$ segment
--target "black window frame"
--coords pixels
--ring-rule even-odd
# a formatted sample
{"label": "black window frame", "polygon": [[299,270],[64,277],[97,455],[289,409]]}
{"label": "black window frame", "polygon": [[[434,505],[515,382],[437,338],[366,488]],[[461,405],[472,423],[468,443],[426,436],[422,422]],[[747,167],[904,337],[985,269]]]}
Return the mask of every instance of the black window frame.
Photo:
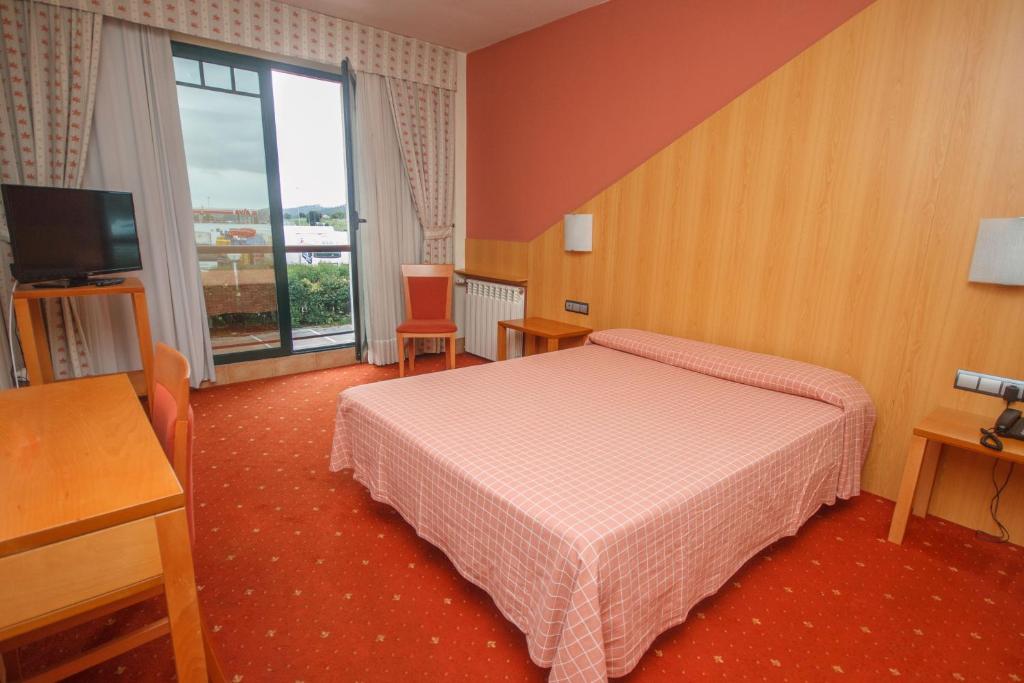
{"label": "black window frame", "polygon": [[[352,157],[352,79],[347,60],[343,62],[339,73],[285,63],[172,40],[172,56],[199,61],[200,84],[176,81],[176,86],[186,87],[260,99],[262,119],[276,292],[279,339],[279,346],[275,348],[246,350],[213,355],[215,365],[349,348],[354,347],[357,360],[361,360],[361,323],[358,281],[358,218],[353,208],[355,202],[354,161]],[[277,131],[274,107],[272,75],[274,71],[298,75],[338,83],[342,90],[347,195],[346,206],[349,223],[349,281],[353,321],[353,342],[296,350],[294,346],[286,256],[280,171],[277,147]],[[204,61],[230,67],[232,90],[205,85]],[[252,71],[258,75],[260,94],[236,89],[234,68]]]}

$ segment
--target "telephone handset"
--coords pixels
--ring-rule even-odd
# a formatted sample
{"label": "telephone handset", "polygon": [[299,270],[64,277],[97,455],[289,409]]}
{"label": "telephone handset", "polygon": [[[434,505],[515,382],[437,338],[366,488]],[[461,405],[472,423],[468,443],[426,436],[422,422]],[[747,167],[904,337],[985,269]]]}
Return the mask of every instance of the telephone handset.
{"label": "telephone handset", "polygon": [[1020,410],[1006,408],[997,420],[994,428],[996,433],[1009,438],[1020,439],[1024,439],[1024,419]]}

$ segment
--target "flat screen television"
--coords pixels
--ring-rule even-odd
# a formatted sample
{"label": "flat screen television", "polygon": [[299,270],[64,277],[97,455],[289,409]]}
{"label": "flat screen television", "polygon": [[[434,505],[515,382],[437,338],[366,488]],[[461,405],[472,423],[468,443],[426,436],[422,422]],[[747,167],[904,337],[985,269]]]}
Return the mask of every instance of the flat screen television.
{"label": "flat screen television", "polygon": [[89,276],[138,270],[142,268],[132,195],[126,192],[72,189],[4,184],[1,190],[13,255],[12,273],[19,282],[37,282],[66,279],[70,285],[87,284]]}

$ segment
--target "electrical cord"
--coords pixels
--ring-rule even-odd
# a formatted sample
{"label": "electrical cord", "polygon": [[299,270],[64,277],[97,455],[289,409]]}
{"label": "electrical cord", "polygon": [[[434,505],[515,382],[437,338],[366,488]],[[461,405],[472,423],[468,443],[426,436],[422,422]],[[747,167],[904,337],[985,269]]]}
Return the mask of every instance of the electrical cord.
{"label": "electrical cord", "polygon": [[[1009,543],[1010,535],[1008,530],[998,517],[999,508],[1002,494],[1006,488],[1014,471],[1015,463],[1010,462],[1005,478],[1001,485],[997,479],[996,474],[1000,459],[994,457],[991,473],[991,477],[995,492],[990,502],[989,511],[992,519],[998,529],[998,534],[990,534],[979,529],[975,531],[976,538],[993,543]],[[1003,415],[992,428],[980,428],[981,435],[980,444],[997,452],[1003,451],[1004,445],[998,434],[1004,433],[1009,429],[1009,425],[1000,424],[1003,420]],[[1014,401],[1011,397],[1007,395],[1005,416]],[[1011,417],[1015,416],[1019,419],[1020,413],[1016,411]]]}
{"label": "electrical cord", "polygon": [[1003,450],[1003,444],[1001,439],[997,435],[995,428],[980,428],[981,435],[980,444],[990,449],[998,452]]}
{"label": "electrical cord", "polygon": [[20,388],[19,376],[14,348],[13,319],[14,320],[13,310],[14,304],[14,296],[17,285],[17,280],[12,280],[6,322],[8,343],[11,360],[11,371],[13,378],[15,388]]}
{"label": "electrical cord", "polygon": [[1011,537],[1008,530],[998,517],[1001,496],[1008,484],[1015,468],[1015,463],[1010,462],[1005,478],[1001,484],[997,481],[996,474],[1000,459],[994,458],[991,474],[992,482],[995,488],[995,493],[990,501],[990,515],[999,530],[999,534],[990,534],[979,529],[975,533],[976,537],[980,540],[996,543],[1008,543]]}

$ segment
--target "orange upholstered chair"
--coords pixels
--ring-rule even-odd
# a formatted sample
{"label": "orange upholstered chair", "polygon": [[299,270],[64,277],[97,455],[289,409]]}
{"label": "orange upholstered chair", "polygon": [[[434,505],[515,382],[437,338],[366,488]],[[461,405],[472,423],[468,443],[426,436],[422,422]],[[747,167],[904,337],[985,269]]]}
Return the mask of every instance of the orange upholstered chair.
{"label": "orange upholstered chair", "polygon": [[416,338],[446,338],[447,367],[452,370],[455,366],[455,340],[457,328],[451,316],[454,265],[449,264],[441,265],[401,265],[404,287],[405,321],[397,327],[396,332],[399,368],[399,376],[403,378],[405,370],[405,353],[406,341],[410,342],[409,371],[415,370]]}
{"label": "orange upholstered chair", "polygon": [[[154,431],[178,478],[186,497],[186,510],[191,538],[194,545],[195,538],[192,470],[194,414],[189,401],[190,389],[189,385],[190,369],[188,361],[179,351],[162,343],[157,343],[154,356],[153,383],[150,389],[153,405],[151,419]],[[210,680],[217,682],[225,680],[219,661],[212,649],[208,630],[205,619],[201,617],[205,653]]]}
{"label": "orange upholstered chair", "polygon": [[189,382],[190,370],[188,361],[180,352],[162,343],[157,343],[154,356],[153,385],[150,389],[152,410],[151,420],[154,431],[177,476],[186,496],[186,509],[191,533],[194,541],[194,518],[192,494],[192,450],[194,417],[189,400]]}

